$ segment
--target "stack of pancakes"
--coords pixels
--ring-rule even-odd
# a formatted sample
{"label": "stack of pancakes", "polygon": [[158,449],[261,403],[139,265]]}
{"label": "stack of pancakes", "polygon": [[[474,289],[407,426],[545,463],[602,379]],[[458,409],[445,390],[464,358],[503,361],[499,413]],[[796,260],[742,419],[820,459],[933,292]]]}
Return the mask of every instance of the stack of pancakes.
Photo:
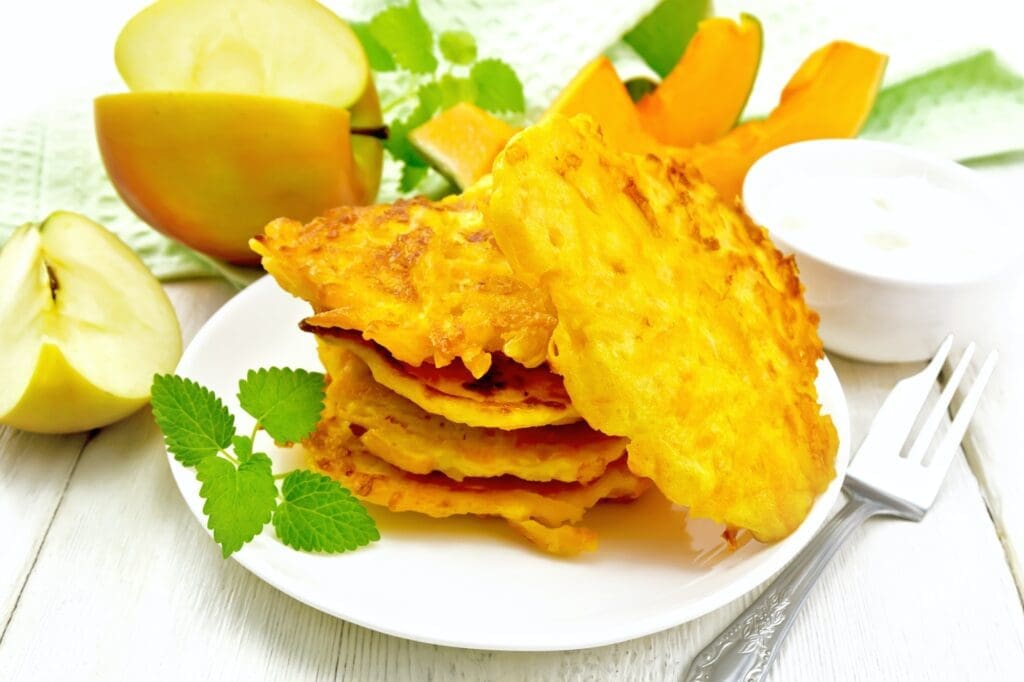
{"label": "stack of pancakes", "polygon": [[464,514],[501,517],[538,546],[552,553],[571,554],[596,547],[595,533],[578,525],[587,509],[602,500],[630,500],[645,492],[650,482],[631,473],[625,462],[625,439],[601,434],[588,426],[572,406],[561,379],[546,364],[548,341],[556,320],[545,295],[518,282],[484,224],[479,206],[491,190],[486,182],[463,195],[433,203],[421,198],[385,206],[338,208],[306,225],[285,218],[271,223],[252,246],[263,256],[263,265],[285,289],[311,303],[315,314],[301,322],[301,328],[316,335],[328,382],[324,415],[315,433],[305,443],[314,468],[339,480],[361,499],[397,511],[414,511],[436,517]]}
{"label": "stack of pancakes", "polygon": [[316,433],[306,442],[314,467],[340,480],[362,499],[398,510],[412,510],[435,516],[466,514],[503,517],[542,548],[563,554],[594,547],[594,534],[577,525],[586,510],[603,499],[635,499],[653,482],[665,496],[697,516],[749,531],[762,542],[781,539],[798,527],[835,474],[836,430],[821,410],[814,382],[822,352],[815,313],[806,306],[794,261],[781,255],[736,202],[726,201],[682,158],[624,153],[609,146],[592,120],[552,117],[514,137],[495,162],[493,174],[460,196],[433,202],[421,198],[383,206],[338,208],[306,225],[284,219],[272,222],[252,245],[281,287],[313,304],[301,328],[316,335],[329,380],[326,408]]}

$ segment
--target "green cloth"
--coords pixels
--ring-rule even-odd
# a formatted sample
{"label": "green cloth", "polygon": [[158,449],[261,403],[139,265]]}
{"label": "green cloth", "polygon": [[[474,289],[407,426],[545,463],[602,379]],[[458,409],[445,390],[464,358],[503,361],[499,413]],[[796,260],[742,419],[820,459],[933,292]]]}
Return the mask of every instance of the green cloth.
{"label": "green cloth", "polygon": [[1003,66],[992,51],[985,51],[978,54],[935,69],[886,88],[881,92],[862,133],[862,137],[905,144],[929,150],[946,157],[961,160],[990,156],[1024,149],[1024,78]]}

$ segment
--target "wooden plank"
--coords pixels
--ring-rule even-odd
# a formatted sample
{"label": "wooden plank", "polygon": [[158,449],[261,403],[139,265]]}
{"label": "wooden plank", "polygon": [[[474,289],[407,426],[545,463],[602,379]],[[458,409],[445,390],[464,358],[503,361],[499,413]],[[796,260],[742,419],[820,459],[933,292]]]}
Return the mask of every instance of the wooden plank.
{"label": "wooden plank", "polygon": [[[1013,571],[1019,593],[1024,599],[1024,498],[1020,490],[1024,475],[1024,340],[1024,273],[1018,266],[1014,277],[1005,282],[994,304],[1001,312],[996,327],[968,331],[966,335],[978,340],[980,357],[994,348],[1001,353],[999,363],[964,442],[968,461],[981,486],[991,515]],[[1024,180],[1024,152],[972,163],[971,165],[986,175],[996,196],[1017,197]],[[1018,211],[1009,218],[1016,221],[1018,240],[1024,240],[1024,213]]]}
{"label": "wooden plank", "polygon": [[[149,678],[161,671],[177,679],[516,680],[675,679],[698,649],[718,632],[751,597],[691,623],[650,637],[591,651],[536,654],[466,651],[415,643],[375,633],[325,616],[280,594],[231,562],[225,562],[181,501],[164,459],[159,434],[144,411],[100,435],[85,451],[0,649],[0,679],[46,679],[69,675],[84,679]],[[879,520],[864,528],[829,568],[782,653],[774,680],[1011,679],[1024,665],[1024,619],[1000,547],[973,477],[960,458],[933,512],[921,525]],[[860,435],[891,384],[912,368],[865,366],[839,360],[835,363],[850,396],[854,431]]]}
{"label": "wooden plank", "polygon": [[0,554],[0,641],[58,506],[87,437],[83,434],[56,437],[29,433],[0,426],[0,528],[4,528],[4,546]]}

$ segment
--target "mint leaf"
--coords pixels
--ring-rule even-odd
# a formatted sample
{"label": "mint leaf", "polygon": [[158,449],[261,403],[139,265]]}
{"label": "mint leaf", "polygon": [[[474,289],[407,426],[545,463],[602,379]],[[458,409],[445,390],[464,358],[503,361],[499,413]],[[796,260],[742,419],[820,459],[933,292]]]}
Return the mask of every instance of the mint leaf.
{"label": "mint leaf", "polygon": [[376,540],[380,537],[373,519],[359,501],[346,489],[334,480],[324,475],[306,470],[296,470],[285,476],[282,487],[283,499],[273,516],[273,524],[278,536],[284,544],[299,550],[335,553],[352,550]]}
{"label": "mint leaf", "polygon": [[406,6],[395,6],[384,10],[372,18],[369,24],[369,31],[373,38],[390,53],[396,63],[412,73],[427,74],[433,73],[439,65],[433,51],[433,36],[431,30],[420,13],[417,2],[413,0]]}
{"label": "mint leaf", "polygon": [[405,120],[392,123],[389,130],[389,138],[385,142],[385,147],[394,158],[404,164],[399,184],[401,192],[410,192],[421,182],[428,172],[428,165],[408,140],[408,136],[411,131],[429,120],[440,107],[442,100],[442,90],[438,83],[432,82],[422,85],[417,91],[418,105]]}
{"label": "mint leaf", "polygon": [[475,103],[486,110],[494,112],[523,112],[525,108],[525,103],[522,84],[513,69],[503,61],[496,59],[488,59],[477,62],[470,71],[470,77],[476,89],[476,98]]}
{"label": "mint leaf", "polygon": [[446,110],[461,102],[473,102],[476,97],[476,88],[474,84],[470,79],[457,77],[446,73],[437,83],[440,91],[440,109]]}
{"label": "mint leaf", "polygon": [[206,500],[202,510],[208,516],[208,528],[213,532],[214,540],[221,546],[223,557],[227,558],[258,534],[270,519],[277,502],[278,491],[274,481],[269,457],[262,453],[255,453],[248,457],[236,468],[232,462],[218,456],[203,458],[196,466],[198,479],[202,484],[199,495]]}
{"label": "mint leaf", "polygon": [[236,456],[241,463],[247,461],[253,456],[253,440],[247,436],[236,435],[232,437],[232,448]]}
{"label": "mint leaf", "polygon": [[417,165],[406,163],[402,168],[399,185],[400,192],[410,192],[418,186],[427,175],[429,171],[429,167],[425,165]]}
{"label": "mint leaf", "polygon": [[265,368],[257,371],[250,370],[246,378],[240,381],[238,397],[241,407],[258,421],[260,425],[275,441],[288,443],[300,441],[311,433],[318,422],[323,409],[324,389],[324,378],[322,374],[299,369],[277,368]]}
{"label": "mint leaf", "polygon": [[699,21],[708,15],[710,7],[710,0],[664,0],[658,6],[630,31],[623,36],[623,40],[632,47],[651,68],[663,78],[672,70],[683,54],[691,39],[696,32]]}
{"label": "mint leaf", "polygon": [[186,466],[194,466],[228,447],[235,432],[234,419],[226,407],[212,391],[188,379],[173,375],[158,375],[154,376],[151,392],[152,411],[157,424],[165,436],[166,447],[179,462]]}
{"label": "mint leaf", "polygon": [[477,53],[476,41],[470,33],[463,31],[444,31],[439,37],[439,47],[445,59],[454,64],[467,65],[475,60]]}
{"label": "mint leaf", "polygon": [[386,48],[374,38],[367,23],[350,23],[349,25],[359,40],[367,57],[368,62],[371,69],[378,72],[390,72],[395,70],[396,66],[392,57]]}

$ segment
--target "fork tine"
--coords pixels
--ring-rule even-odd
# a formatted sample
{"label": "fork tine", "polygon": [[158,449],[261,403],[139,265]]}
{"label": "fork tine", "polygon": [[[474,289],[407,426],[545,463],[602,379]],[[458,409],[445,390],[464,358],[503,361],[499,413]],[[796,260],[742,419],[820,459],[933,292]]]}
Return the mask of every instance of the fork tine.
{"label": "fork tine", "polygon": [[932,442],[941,420],[946,413],[954,395],[972,358],[977,345],[972,341],[964,351],[957,365],[919,432],[911,448],[907,454],[906,459],[911,462],[921,462],[928,447]]}
{"label": "fork tine", "polygon": [[914,376],[910,377],[911,380],[927,383],[929,387],[936,381],[939,375],[952,346],[954,338],[953,334],[949,334],[944,339],[926,368]]}
{"label": "fork tine", "polygon": [[899,381],[886,398],[873,419],[870,427],[851,464],[856,469],[867,464],[866,460],[885,456],[892,451],[900,452],[909,435],[917,416],[923,408],[952,346],[953,336],[949,334],[938,348],[933,358],[926,368],[916,374]]}
{"label": "fork tine", "polygon": [[971,388],[961,404],[946,435],[932,458],[928,468],[930,475],[940,483],[945,476],[948,467],[958,449],[972,417],[980,401],[982,393],[992,374],[999,355],[993,350],[986,359]]}

